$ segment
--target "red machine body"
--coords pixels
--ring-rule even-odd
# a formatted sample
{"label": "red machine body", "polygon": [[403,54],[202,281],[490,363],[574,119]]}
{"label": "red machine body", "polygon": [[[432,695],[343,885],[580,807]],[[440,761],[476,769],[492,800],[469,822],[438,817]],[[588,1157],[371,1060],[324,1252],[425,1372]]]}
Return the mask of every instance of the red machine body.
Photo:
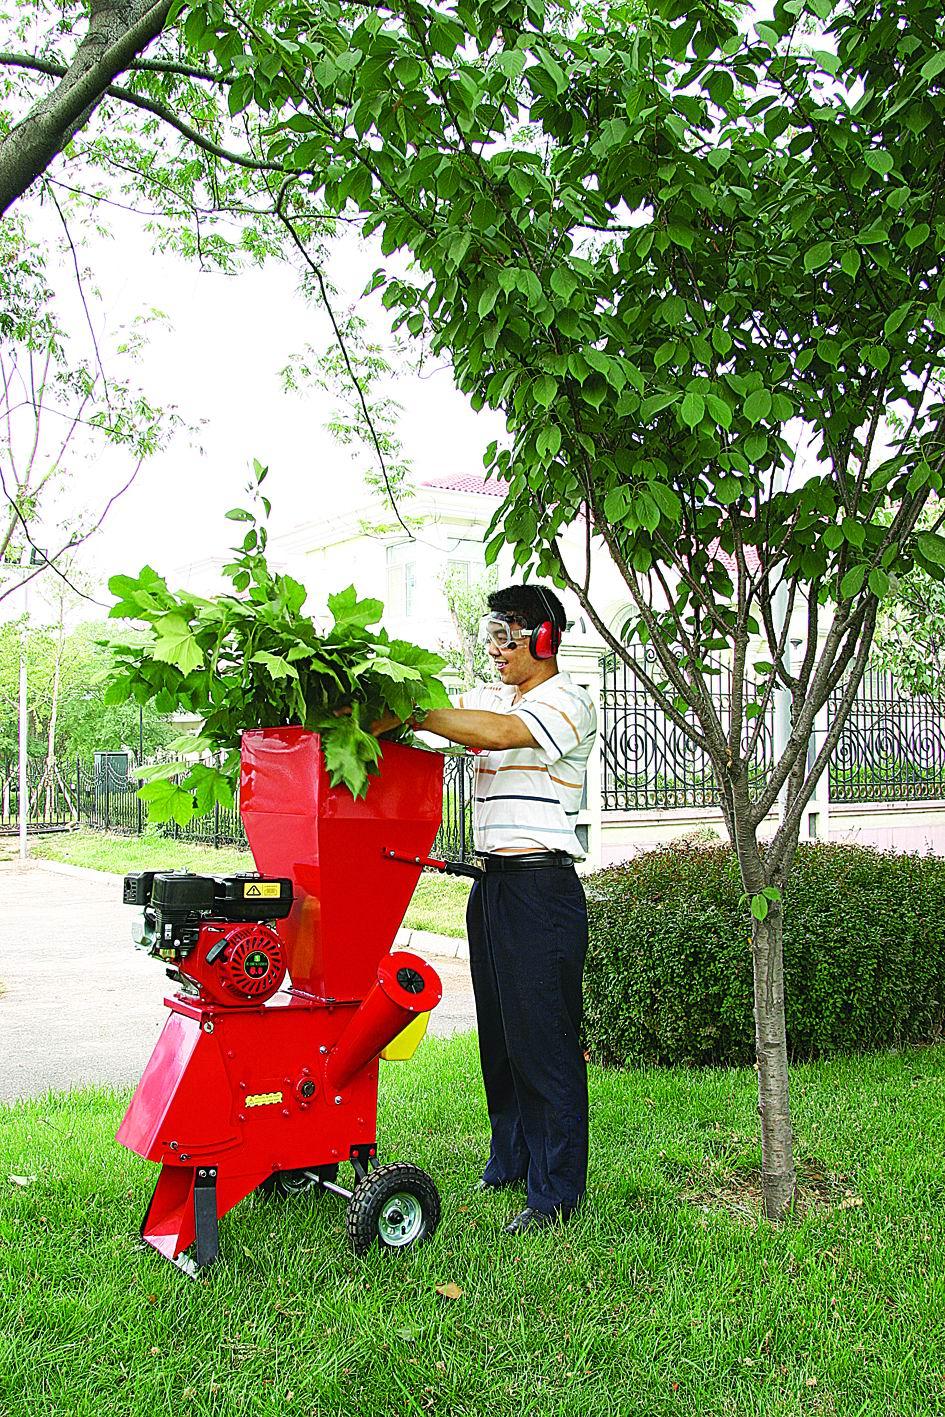
{"label": "red machine body", "polygon": [[[380,772],[359,802],[344,788],[330,788],[317,735],[294,727],[244,733],[241,793],[243,821],[260,873],[292,880],[294,901],[286,919],[260,921],[204,919],[173,960],[183,990],[167,1000],[169,1016],[118,1132],[118,1141],[163,1168],[141,1232],[147,1241],[172,1260],[197,1240],[197,1264],[216,1258],[216,1220],[274,1174],[322,1170],[354,1158],[360,1175],[376,1158],[378,1054],[419,1014],[433,1009],[443,993],[436,973],[424,960],[407,952],[389,953],[422,867],[402,857],[425,857],[438,830],[442,809],[442,759],[438,754],[385,744]],[[397,861],[382,853],[398,847]]]}

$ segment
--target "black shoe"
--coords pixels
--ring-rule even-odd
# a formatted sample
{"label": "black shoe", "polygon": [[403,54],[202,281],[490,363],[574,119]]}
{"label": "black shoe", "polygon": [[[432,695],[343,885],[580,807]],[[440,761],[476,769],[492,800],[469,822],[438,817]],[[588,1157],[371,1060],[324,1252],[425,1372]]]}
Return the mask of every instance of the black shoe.
{"label": "black shoe", "polygon": [[505,1233],[514,1234],[519,1234],[529,1230],[535,1230],[548,1227],[554,1223],[557,1217],[550,1214],[527,1207],[519,1213],[504,1227]]}

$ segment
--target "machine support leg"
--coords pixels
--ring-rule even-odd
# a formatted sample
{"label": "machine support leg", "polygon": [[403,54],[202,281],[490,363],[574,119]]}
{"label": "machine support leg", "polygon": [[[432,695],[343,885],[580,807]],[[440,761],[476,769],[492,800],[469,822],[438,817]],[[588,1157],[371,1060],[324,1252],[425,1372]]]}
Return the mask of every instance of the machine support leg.
{"label": "machine support leg", "polygon": [[353,1145],[350,1149],[350,1159],[358,1179],[362,1181],[369,1171],[378,1167],[376,1142]]}
{"label": "machine support leg", "polygon": [[213,1263],[218,1258],[218,1226],[216,1185],[217,1171],[215,1167],[199,1167],[196,1172],[193,1195],[195,1226],[195,1261],[197,1268],[201,1269]]}

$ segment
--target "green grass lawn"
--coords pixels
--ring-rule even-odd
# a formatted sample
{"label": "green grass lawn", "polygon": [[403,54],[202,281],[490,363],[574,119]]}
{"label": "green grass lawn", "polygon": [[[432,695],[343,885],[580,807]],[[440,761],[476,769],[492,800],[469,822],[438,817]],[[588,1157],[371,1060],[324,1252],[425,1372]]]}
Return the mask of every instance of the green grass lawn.
{"label": "green grass lawn", "polygon": [[[212,873],[254,869],[250,853],[231,848],[218,848],[154,835],[122,836],[86,830],[30,838],[30,856],[119,874],[140,869],[187,869]],[[422,875],[404,922],[409,928],[460,937],[465,935],[465,908],[471,881],[427,872]]]}
{"label": "green grass lawn", "polygon": [[[428,1039],[413,1062],[384,1069],[380,1136],[385,1157],[415,1161],[434,1175],[443,1196],[443,1222],[432,1244],[405,1254],[353,1258],[346,1246],[342,1200],[326,1195],[276,1205],[250,1198],[221,1222],[222,1261],[203,1281],[191,1281],[137,1243],[136,1231],[157,1170],[113,1143],[125,1099],[86,1091],[0,1111],[0,1410],[9,1417],[99,1414],[285,1414],[474,1417],[698,1414],[702,1417],[867,1416],[945,1412],[945,1047],[796,1068],[793,1086],[801,1159],[825,1196],[778,1229],[759,1218],[751,1179],[757,1166],[755,1080],[751,1071],[593,1071],[591,1203],[566,1229],[513,1238],[501,1233],[517,1197],[470,1195],[488,1135],[472,1036],[450,1041]],[[463,1290],[453,1301],[435,1291],[448,1281]]]}

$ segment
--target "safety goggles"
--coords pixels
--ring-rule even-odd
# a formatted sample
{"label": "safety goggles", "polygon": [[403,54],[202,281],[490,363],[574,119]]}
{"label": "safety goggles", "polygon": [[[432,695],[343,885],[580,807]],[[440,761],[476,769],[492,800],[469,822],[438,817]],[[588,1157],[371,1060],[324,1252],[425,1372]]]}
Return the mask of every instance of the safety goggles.
{"label": "safety goggles", "polygon": [[492,614],[481,617],[479,630],[479,640],[484,646],[495,645],[499,650],[513,649],[532,635],[533,630],[523,627],[513,627],[507,619]]}

